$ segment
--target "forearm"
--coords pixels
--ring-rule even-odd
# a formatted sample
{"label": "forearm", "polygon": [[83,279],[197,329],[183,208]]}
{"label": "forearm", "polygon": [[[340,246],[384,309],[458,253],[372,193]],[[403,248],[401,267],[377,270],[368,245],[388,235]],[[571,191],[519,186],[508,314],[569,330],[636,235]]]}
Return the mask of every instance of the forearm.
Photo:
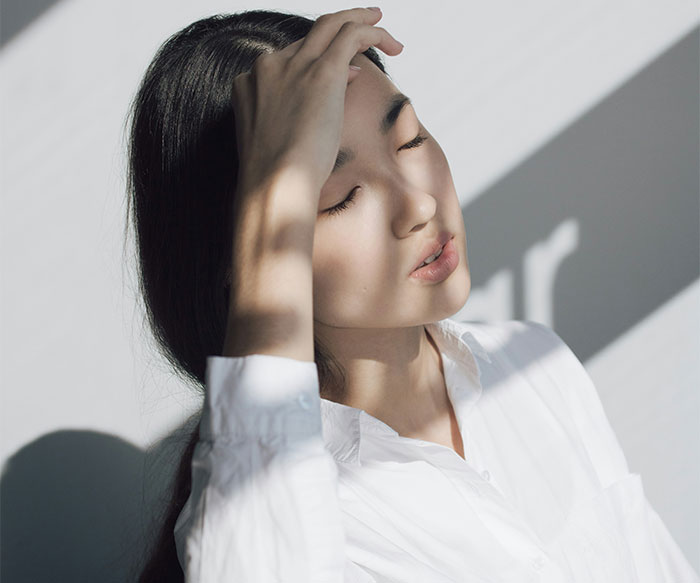
{"label": "forearm", "polygon": [[238,356],[257,353],[288,357],[313,362],[313,341],[312,258],[314,230],[319,196],[300,174],[289,173],[279,175],[254,189],[242,190],[237,193],[237,206],[234,213],[232,252],[232,276],[226,337],[223,348],[223,356]]}

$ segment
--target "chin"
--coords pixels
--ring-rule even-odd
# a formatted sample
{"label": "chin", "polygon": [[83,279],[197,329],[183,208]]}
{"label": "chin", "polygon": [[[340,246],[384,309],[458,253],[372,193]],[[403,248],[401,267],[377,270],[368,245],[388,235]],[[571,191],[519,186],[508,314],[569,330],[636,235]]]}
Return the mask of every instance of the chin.
{"label": "chin", "polygon": [[[435,307],[431,317],[432,322],[444,319],[449,317],[460,311],[465,304],[470,293],[470,280],[469,273],[462,270],[459,270],[452,274],[449,284],[444,287],[442,291],[442,297],[432,305]],[[449,283],[445,280],[444,284]]]}

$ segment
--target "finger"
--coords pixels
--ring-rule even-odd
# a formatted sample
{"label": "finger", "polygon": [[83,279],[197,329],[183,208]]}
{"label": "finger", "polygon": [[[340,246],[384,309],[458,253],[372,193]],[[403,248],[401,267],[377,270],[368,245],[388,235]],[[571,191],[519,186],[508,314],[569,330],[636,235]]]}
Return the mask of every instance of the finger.
{"label": "finger", "polygon": [[384,28],[348,22],[344,24],[321,58],[333,66],[342,67],[347,67],[353,57],[357,54],[366,51],[370,46],[375,46],[390,55],[395,55],[401,52],[403,45],[392,36]]}
{"label": "finger", "polygon": [[303,41],[295,54],[296,57],[308,61],[315,60],[321,56],[347,21],[371,25],[379,21],[382,15],[380,11],[376,11],[366,8],[354,8],[331,13],[323,14],[317,18],[308,34],[304,37]]}
{"label": "finger", "polygon": [[291,43],[282,49],[277,52],[279,54],[290,58],[295,55],[303,43],[306,37],[303,37]]}
{"label": "finger", "polygon": [[[316,50],[316,57],[320,55],[346,20],[364,18],[366,22],[371,23],[377,22],[382,16],[381,12],[367,8],[356,8],[343,10],[333,13],[327,13],[322,15],[315,20],[312,27],[307,35],[291,43],[277,53],[289,57],[294,56],[305,43],[307,44],[310,49]],[[327,38],[323,45],[317,43],[313,38],[318,38],[318,30],[319,26],[328,29],[324,34]],[[328,28],[331,21],[331,16],[335,20],[335,24]],[[313,44],[318,50],[314,49]]]}

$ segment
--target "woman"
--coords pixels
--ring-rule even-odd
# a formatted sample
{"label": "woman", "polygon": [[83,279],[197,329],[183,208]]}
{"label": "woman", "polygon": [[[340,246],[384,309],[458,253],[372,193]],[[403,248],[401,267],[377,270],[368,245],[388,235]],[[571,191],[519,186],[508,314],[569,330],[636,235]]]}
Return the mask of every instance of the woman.
{"label": "woman", "polygon": [[392,81],[373,46],[394,57],[403,46],[378,25],[380,10],[356,8],[309,19],[271,11],[254,11],[197,21],[167,40],[149,68],[134,102],[130,154],[130,186],[146,308],[155,334],[172,363],[206,390],[200,425],[183,457],[173,500],[157,549],[140,580],[233,581],[457,582],[504,581],[608,582],[695,581],[699,580],[644,495],[639,474],[631,474],[593,386],[576,356],[552,330],[536,322],[455,322],[448,319],[466,303],[470,287],[464,222],[445,155]]}

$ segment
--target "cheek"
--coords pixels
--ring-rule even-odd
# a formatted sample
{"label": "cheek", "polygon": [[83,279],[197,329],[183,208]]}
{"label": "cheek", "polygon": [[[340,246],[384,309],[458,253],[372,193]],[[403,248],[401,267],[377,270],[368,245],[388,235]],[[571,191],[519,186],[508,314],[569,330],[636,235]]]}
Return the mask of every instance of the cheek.
{"label": "cheek", "polygon": [[313,293],[314,317],[327,324],[338,325],[342,321],[347,320],[347,314],[357,313],[361,310],[363,291],[369,288],[368,283],[364,281],[364,275],[358,254],[352,252],[352,247],[348,246],[343,249],[337,249],[333,252],[325,251],[314,260],[313,267]]}
{"label": "cheek", "polygon": [[[315,318],[326,323],[338,325],[342,322],[356,322],[372,311],[372,305],[379,305],[387,293],[386,285],[391,279],[387,277],[385,265],[387,259],[382,251],[387,245],[371,235],[371,229],[353,228],[353,222],[344,216],[344,225],[323,225],[315,234],[313,261],[313,297]],[[357,224],[362,225],[362,221],[358,219]]]}

